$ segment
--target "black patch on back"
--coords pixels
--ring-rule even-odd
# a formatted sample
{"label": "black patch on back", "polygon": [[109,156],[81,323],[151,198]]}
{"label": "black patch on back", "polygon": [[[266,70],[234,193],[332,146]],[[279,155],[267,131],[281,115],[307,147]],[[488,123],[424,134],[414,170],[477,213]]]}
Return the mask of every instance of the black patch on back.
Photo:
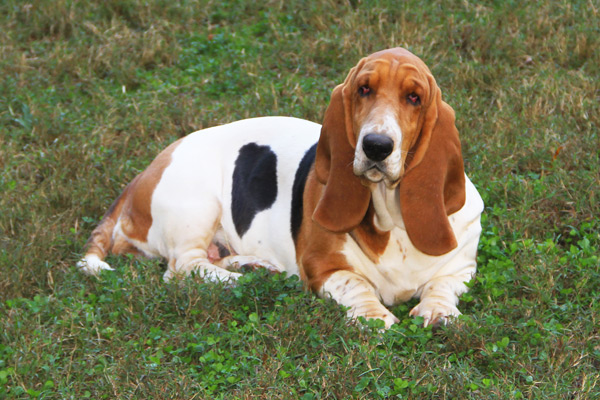
{"label": "black patch on back", "polygon": [[294,242],[296,243],[303,217],[303,195],[308,174],[314,163],[317,145],[316,143],[309,149],[308,149],[300,162],[296,172],[292,190],[291,215],[291,231]]}
{"label": "black patch on back", "polygon": [[238,235],[242,237],[248,230],[256,214],[261,211],[270,208],[276,200],[278,190],[277,185],[277,156],[268,146],[261,146],[254,143],[249,143],[240,148],[238,157],[235,162],[235,166],[233,174],[232,201],[231,205],[233,222]]}

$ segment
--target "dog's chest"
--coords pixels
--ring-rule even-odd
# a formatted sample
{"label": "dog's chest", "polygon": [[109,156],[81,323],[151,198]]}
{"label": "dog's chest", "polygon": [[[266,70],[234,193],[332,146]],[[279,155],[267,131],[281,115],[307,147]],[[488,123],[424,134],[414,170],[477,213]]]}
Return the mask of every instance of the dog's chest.
{"label": "dog's chest", "polygon": [[354,239],[349,235],[344,247],[343,252],[352,267],[371,282],[384,303],[389,305],[408,300],[417,294],[421,286],[425,284],[436,272],[439,268],[436,257],[431,257],[420,252],[413,246],[404,229],[396,227],[390,231],[390,236],[384,251],[377,259],[369,258]]}

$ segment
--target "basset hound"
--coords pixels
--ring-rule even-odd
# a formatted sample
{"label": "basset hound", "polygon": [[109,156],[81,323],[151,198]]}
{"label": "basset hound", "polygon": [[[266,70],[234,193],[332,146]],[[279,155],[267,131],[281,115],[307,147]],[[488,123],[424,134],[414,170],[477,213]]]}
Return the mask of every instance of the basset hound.
{"label": "basset hound", "polygon": [[195,273],[207,280],[233,281],[240,276],[238,267],[248,264],[299,275],[309,289],[348,308],[349,317],[381,318],[387,327],[399,321],[385,306],[419,297],[420,301],[409,314],[423,317],[425,325],[446,322],[449,317],[458,316],[457,302],[476,270],[476,254],[481,228],[482,198],[464,172],[461,150],[453,109],[443,101],[439,87],[425,63],[406,49],[392,48],[364,57],[333,91],[322,125],[290,117],[254,118],[197,131],[171,144],[123,190],[91,235],[84,258],[76,265],[89,275],[112,269],[103,259],[109,251],[163,257],[169,263],[163,280]]}

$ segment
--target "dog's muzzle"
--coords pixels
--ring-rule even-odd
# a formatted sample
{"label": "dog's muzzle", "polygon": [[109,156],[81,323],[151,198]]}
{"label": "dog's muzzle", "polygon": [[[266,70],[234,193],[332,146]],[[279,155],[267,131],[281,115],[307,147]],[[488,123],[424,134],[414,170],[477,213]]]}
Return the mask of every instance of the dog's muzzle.
{"label": "dog's muzzle", "polygon": [[357,149],[354,162],[354,174],[371,182],[376,183],[383,181],[387,186],[392,187],[396,185],[400,177],[399,158],[400,152],[394,151],[395,143],[393,138],[386,134],[368,133],[363,137],[360,145]]}

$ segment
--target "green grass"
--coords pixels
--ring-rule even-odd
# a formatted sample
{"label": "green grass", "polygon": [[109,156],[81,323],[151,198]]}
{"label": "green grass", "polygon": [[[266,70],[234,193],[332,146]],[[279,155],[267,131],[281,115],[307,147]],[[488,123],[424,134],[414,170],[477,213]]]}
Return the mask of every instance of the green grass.
{"label": "green grass", "polygon": [[[113,0],[93,2],[54,0],[27,2],[7,0],[0,4],[0,363],[0,398],[198,398],[355,398],[590,399],[600,397],[600,197],[600,9],[593,1],[333,1],[215,1]],[[234,290],[190,280],[179,286],[162,284],[162,263],[125,257],[109,259],[118,270],[95,279],[81,275],[74,267],[89,233],[124,185],[170,142],[194,130],[251,116],[286,115],[321,121],[331,90],[363,55],[398,44],[411,49],[431,67],[446,100],[456,110],[467,170],[486,202],[477,276],[459,306],[465,315],[454,325],[434,331],[407,317],[414,301],[393,309],[402,321],[385,334],[364,325],[347,324],[341,307],[305,292],[298,280],[249,272]]]}

